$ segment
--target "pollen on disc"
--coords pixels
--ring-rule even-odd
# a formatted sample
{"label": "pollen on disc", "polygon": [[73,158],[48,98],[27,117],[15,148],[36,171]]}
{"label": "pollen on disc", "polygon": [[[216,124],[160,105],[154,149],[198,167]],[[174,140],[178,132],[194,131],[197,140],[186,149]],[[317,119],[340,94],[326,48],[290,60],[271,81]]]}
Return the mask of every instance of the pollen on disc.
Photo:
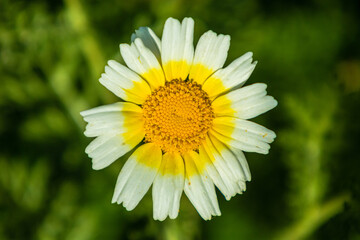
{"label": "pollen on disc", "polygon": [[184,153],[193,150],[197,150],[204,140],[207,133],[212,124],[214,118],[214,114],[211,106],[211,102],[206,92],[202,90],[200,85],[191,80],[185,81],[176,79],[165,83],[166,84],[155,91],[147,98],[143,105],[143,109],[145,136],[145,141],[154,143],[159,146],[165,152],[173,152]]}

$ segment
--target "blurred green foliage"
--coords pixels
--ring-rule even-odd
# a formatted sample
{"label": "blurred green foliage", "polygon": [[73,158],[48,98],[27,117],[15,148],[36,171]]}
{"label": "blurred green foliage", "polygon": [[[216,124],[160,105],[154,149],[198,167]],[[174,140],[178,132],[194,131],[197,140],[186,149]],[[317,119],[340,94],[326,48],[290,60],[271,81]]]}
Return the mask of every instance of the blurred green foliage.
{"label": "blurred green foliage", "polygon": [[[47,0],[23,1],[0,0],[0,213],[0,239],[259,239],[360,239],[360,60],[360,1],[322,0],[289,1],[249,0],[210,0],[192,1],[188,0],[120,1]],[[108,58],[122,61],[118,49],[118,43],[129,42],[131,33],[140,26],[151,26],[160,37],[164,21],[171,16],[179,19],[189,15],[195,19],[195,40],[207,29],[232,36],[228,63],[247,51],[252,51],[259,63],[248,83],[263,82],[268,83],[268,92],[279,101],[279,107],[255,120],[274,130],[278,136],[268,156],[246,153],[253,177],[246,192],[228,202],[219,194],[222,216],[204,223],[184,195],[178,219],[159,222],[152,220],[152,201],[149,193],[132,213],[110,202],[117,175],[128,155],[101,172],[93,171],[84,150],[90,140],[83,136],[84,124],[79,114],[81,110],[117,101],[115,97],[97,82]]]}

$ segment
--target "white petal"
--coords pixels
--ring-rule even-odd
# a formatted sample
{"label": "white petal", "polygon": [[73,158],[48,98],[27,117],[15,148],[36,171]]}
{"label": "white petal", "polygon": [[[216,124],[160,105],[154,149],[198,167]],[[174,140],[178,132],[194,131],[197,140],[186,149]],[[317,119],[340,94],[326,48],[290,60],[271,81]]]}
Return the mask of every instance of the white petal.
{"label": "white petal", "polygon": [[228,116],[235,117],[243,119],[249,119],[255,117],[272,109],[277,106],[277,101],[273,97],[266,95],[266,84],[260,84],[258,83],[241,88],[230,92],[215,99],[212,104],[213,109],[216,116]]}
{"label": "white petal", "polygon": [[143,42],[145,46],[146,47],[151,50],[158,60],[160,63],[161,61],[161,42],[157,35],[151,29],[147,27],[141,27],[137,30],[135,30],[135,32],[131,37],[131,41],[133,42],[136,38],[140,38]]}
{"label": "white petal", "polygon": [[164,85],[165,81],[164,75],[161,67],[157,59],[150,49],[145,47],[141,39],[137,37],[131,45],[125,44],[120,44],[120,51],[122,56],[128,67],[137,73],[145,79],[149,84],[152,89],[155,89],[159,87]]}
{"label": "white petal", "polygon": [[211,134],[221,141],[222,142],[234,148],[237,148],[247,152],[255,152],[263,154],[268,154],[270,147],[270,145],[264,142],[261,142],[257,140],[252,138],[248,138],[241,136],[238,137],[240,138],[235,138],[228,136],[226,136],[217,131],[216,132],[213,128],[208,132]]}
{"label": "white petal", "polygon": [[116,103],[95,108],[81,112],[81,114],[88,123],[86,127],[85,136],[96,137],[88,146],[85,151],[92,159],[93,169],[101,169],[106,167],[135,147],[144,137],[145,133],[143,129],[142,110],[139,106],[131,103],[121,102],[123,103]]}
{"label": "white petal", "polygon": [[184,18],[181,24],[178,20],[172,18],[168,18],[165,24],[163,32],[161,44],[162,44],[162,49],[161,54],[162,64],[166,78],[169,81],[175,79],[186,79],[189,73],[189,70],[193,59],[194,51],[193,42],[194,20],[191,18]]}
{"label": "white petal", "polygon": [[161,162],[162,154],[161,149],[157,147],[152,143],[148,143],[141,146],[132,154],[123,167],[118,177],[116,185],[114,194],[112,199],[112,203],[116,203],[121,204],[129,211],[135,208],[140,201],[149,189],[154,180]]}
{"label": "white petal", "polygon": [[[214,142],[217,140],[215,139],[210,140],[207,136],[206,140],[200,148],[200,156],[205,156],[209,158],[212,164],[207,166],[207,171],[210,177],[211,177],[215,184],[223,194],[227,200],[239,193],[243,193],[244,189],[239,188],[237,182],[246,180],[241,168],[237,160],[236,156],[230,153],[227,147],[223,145],[220,147],[221,143],[217,141],[215,146]],[[219,149],[215,148],[218,147]]]}
{"label": "white petal", "polygon": [[[92,168],[95,170],[99,170],[104,168],[108,166],[135,147],[144,137],[144,133],[143,129],[139,129],[130,133],[118,134],[113,134],[101,135],[92,141],[85,150],[85,151],[92,160]],[[131,135],[125,138],[124,135]]]}
{"label": "white petal", "polygon": [[271,96],[263,96],[265,97],[250,99],[247,101],[243,101],[236,104],[234,104],[234,109],[239,112],[238,113],[237,117],[244,119],[249,119],[253,118],[270,110],[276,107],[277,105],[277,101]]}
{"label": "white petal", "polygon": [[[241,167],[236,155],[224,144],[221,142],[216,138],[211,135],[209,135],[208,145],[212,144],[213,150],[213,155],[218,159],[222,159],[223,163],[227,166],[228,170],[231,175],[232,179],[234,182],[243,181],[247,180],[246,176]],[[218,156],[215,155],[220,155]]]}
{"label": "white petal", "polygon": [[134,104],[130,103],[121,102],[117,102],[117,103],[110,104],[97,107],[87,110],[80,112],[80,113],[85,119],[85,121],[87,121],[86,118],[92,115],[96,115],[108,112],[114,112],[127,111],[131,111],[141,113],[142,111],[142,109],[138,106]]}
{"label": "white petal", "polygon": [[[231,148],[231,151],[234,153],[238,160],[244,174],[245,174],[246,180],[247,181],[251,181],[251,174],[248,163],[244,154],[241,150],[235,148]],[[245,182],[240,183],[243,185],[246,190]]]}
{"label": "white petal", "polygon": [[256,123],[246,120],[236,118],[228,117],[216,117],[213,122],[213,128],[219,132],[223,133],[225,136],[224,131],[226,128],[231,129],[231,137],[234,138],[240,137],[253,138],[266,143],[272,143],[276,137],[276,133],[271,130]]}
{"label": "white petal", "polygon": [[150,88],[146,81],[138,75],[126,67],[117,62],[113,60],[110,60],[105,68],[105,73],[101,75],[100,83],[119,97],[127,101],[133,102],[138,104],[142,104],[151,92]]}
{"label": "white petal", "polygon": [[266,91],[267,85],[263,83],[255,83],[230,92],[226,95],[232,98],[230,99],[236,102],[239,101],[241,101],[249,99],[256,97],[261,97],[266,96],[267,92]]}
{"label": "white petal", "polygon": [[175,219],[178,215],[180,204],[180,200],[184,186],[184,165],[182,157],[178,154],[169,153],[165,153],[163,157],[161,165],[158,173],[154,181],[152,189],[153,203],[153,216],[155,220],[164,221],[168,215],[171,219]]}
{"label": "white petal", "polygon": [[223,66],[225,62],[227,57],[227,53],[230,45],[230,35],[218,35],[210,30],[202,35],[200,38],[196,48],[194,57],[193,64],[190,71],[189,79],[194,79],[197,83],[202,84],[210,75]]}
{"label": "white petal", "polygon": [[220,216],[221,214],[218,204],[217,197],[215,192],[214,183],[208,175],[205,169],[200,173],[199,169],[202,169],[197,166],[197,164],[200,160],[199,155],[193,151],[188,153],[184,154],[185,168],[186,175],[184,191],[187,196],[198,212],[201,217],[205,220],[210,220],[212,216]]}
{"label": "white petal", "polygon": [[[226,173],[223,168],[219,167],[219,163],[217,163],[215,167],[215,164],[211,164],[207,165],[206,170],[208,174],[216,186],[221,192],[227,200],[229,200],[238,193],[241,195],[242,191],[233,180],[230,175],[230,174]],[[200,156],[209,158],[210,159],[207,153],[202,146],[201,148],[200,146],[199,152]]]}
{"label": "white petal", "polygon": [[81,112],[81,114],[86,122],[88,122],[84,134],[89,137],[94,137],[102,135],[107,135],[118,134],[126,132],[129,129],[123,125],[127,122],[131,121],[133,125],[142,125],[142,109],[138,106],[134,104],[125,102],[116,103],[98,107],[88,110]]}
{"label": "white petal", "polygon": [[205,82],[203,86],[203,90],[207,92],[210,98],[212,99],[221,94],[233,88],[237,88],[242,86],[250,76],[253,71],[255,67],[257,62],[252,62],[252,53],[248,52],[242,56],[232,62],[231,64],[224,68],[217,71]]}
{"label": "white petal", "polygon": [[97,170],[105,168],[132,149],[134,147],[124,144],[124,139],[119,135],[103,135],[93,140],[88,146],[85,151],[89,156],[92,160],[92,165],[93,169]]}
{"label": "white petal", "polygon": [[112,80],[113,82],[126,89],[131,88],[133,85],[132,80],[142,80],[137,74],[131,71],[131,70],[117,62],[113,60],[107,61],[109,66],[105,66],[105,73],[107,74],[108,78]]}

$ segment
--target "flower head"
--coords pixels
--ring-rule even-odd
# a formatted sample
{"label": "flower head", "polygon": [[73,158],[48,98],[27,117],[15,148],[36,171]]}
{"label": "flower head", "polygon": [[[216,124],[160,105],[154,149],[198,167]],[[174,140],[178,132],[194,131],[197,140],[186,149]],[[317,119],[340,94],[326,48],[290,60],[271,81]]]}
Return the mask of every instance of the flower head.
{"label": "flower head", "polygon": [[131,150],[136,148],[123,167],[118,177],[112,202],[122,204],[128,210],[134,209],[152,185],[153,210],[154,219],[163,220],[168,216],[173,219],[177,217],[180,205],[180,200],[183,190],[202,218],[206,220],[220,214],[214,184],[228,200],[236,194],[241,194],[246,188],[245,182],[252,179],[243,151],[267,154],[271,143],[276,136],[274,132],[247,120],[257,116],[275,107],[278,102],[272,97],[266,95],[266,85],[261,83],[242,87],[253,71],[256,64],[252,59],[252,53],[248,52],[223,68],[230,44],[230,36],[208,31],[201,36],[194,52],[193,39],[194,22],[192,18],[186,18],[181,22],[170,17],[165,24],[161,41],[150,28],[143,27],[133,33],[131,44],[120,44],[120,51],[127,67],[110,59],[99,82],[124,101],[80,112],[87,124],[85,134],[89,137],[96,137],[85,150],[92,160],[93,169],[99,170],[106,167]]}

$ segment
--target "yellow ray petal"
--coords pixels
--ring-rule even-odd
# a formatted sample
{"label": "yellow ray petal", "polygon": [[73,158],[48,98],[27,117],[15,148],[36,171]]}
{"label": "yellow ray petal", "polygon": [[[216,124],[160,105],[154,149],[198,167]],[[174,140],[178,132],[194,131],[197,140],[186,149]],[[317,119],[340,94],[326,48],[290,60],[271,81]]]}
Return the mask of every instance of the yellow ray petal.
{"label": "yellow ray petal", "polygon": [[159,170],[159,174],[166,175],[173,175],[184,174],[184,163],[182,157],[177,153],[165,153],[163,156],[163,158],[160,169]]}
{"label": "yellow ray petal", "polygon": [[189,62],[185,60],[175,61],[177,60],[171,60],[163,65],[163,67],[167,82],[168,81],[170,81],[174,79],[180,79],[185,80],[187,77],[189,72],[190,66]]}
{"label": "yellow ray petal", "polygon": [[208,67],[200,63],[198,63],[191,66],[190,74],[189,78],[194,80],[195,81],[200,84],[203,84],[208,77],[212,74],[213,74],[215,70]]}

